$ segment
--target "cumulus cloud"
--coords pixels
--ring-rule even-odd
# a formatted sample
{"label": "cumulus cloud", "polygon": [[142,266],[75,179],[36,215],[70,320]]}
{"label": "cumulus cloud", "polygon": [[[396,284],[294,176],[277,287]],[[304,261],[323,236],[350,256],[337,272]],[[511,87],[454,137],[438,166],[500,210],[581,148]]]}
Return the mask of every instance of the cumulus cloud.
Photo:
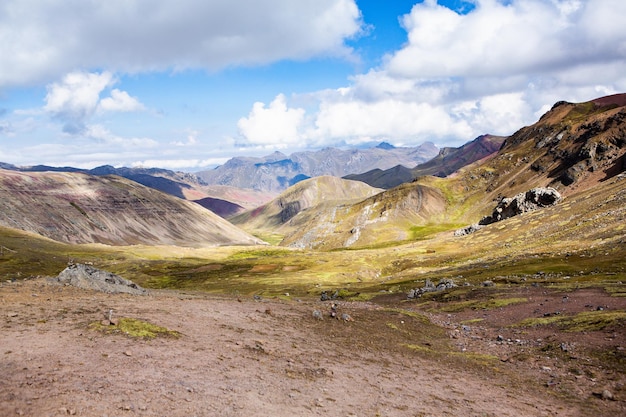
{"label": "cumulus cloud", "polygon": [[143,104],[136,98],[130,96],[127,92],[116,89],[112,89],[110,98],[109,96],[101,100],[98,107],[103,111],[111,111],[130,112],[143,110],[144,108]]}
{"label": "cumulus cloud", "polygon": [[48,84],[45,100],[44,110],[64,123],[63,131],[70,134],[79,134],[85,131],[87,121],[98,111],[104,112],[111,111],[120,111],[124,112],[142,110],[144,106],[135,98],[130,96],[127,92],[113,89],[110,96],[102,99],[99,97],[105,89],[113,85],[116,81],[110,72],[95,73],[73,72],[66,75],[61,82]]}
{"label": "cumulus cloud", "polygon": [[[310,93],[320,105],[315,112],[302,115],[298,133],[290,133],[308,144],[357,143],[383,139],[402,144],[431,140],[441,145],[457,146],[483,133],[508,135],[524,125],[533,123],[558,100],[583,101],[626,90],[626,26],[622,23],[626,12],[626,2],[619,0],[506,0],[474,0],[475,7],[468,12],[458,12],[438,4],[435,0],[417,3],[400,21],[407,32],[407,42],[402,48],[389,54],[380,67],[352,77],[349,84],[343,88]],[[256,125],[262,126],[271,113],[259,111],[258,103],[253,110]],[[280,130],[281,119],[274,117],[273,130]],[[288,114],[290,107],[281,103],[281,114]],[[254,136],[254,126],[250,126],[245,136]],[[292,130],[295,123],[285,121]],[[264,136],[258,136],[257,142],[264,140]]]}
{"label": "cumulus cloud", "polygon": [[0,66],[0,87],[30,84],[55,79],[77,68],[89,69],[102,68],[115,72],[135,72],[195,68],[218,70],[229,66],[265,64],[284,59],[302,59],[323,55],[345,55],[351,53],[343,41],[359,33],[361,26],[361,16],[354,0],[327,0],[305,1],[281,0],[258,0],[241,2],[180,0],[118,0],[73,2],[34,0],[4,0],[0,6],[0,54],[4,64]]}
{"label": "cumulus cloud", "polygon": [[248,143],[255,145],[260,144],[277,147],[284,147],[290,145],[297,145],[301,139],[299,131],[303,121],[305,110],[300,108],[287,108],[285,95],[280,94],[266,107],[265,103],[256,102],[247,118],[241,118],[238,123],[239,130]]}

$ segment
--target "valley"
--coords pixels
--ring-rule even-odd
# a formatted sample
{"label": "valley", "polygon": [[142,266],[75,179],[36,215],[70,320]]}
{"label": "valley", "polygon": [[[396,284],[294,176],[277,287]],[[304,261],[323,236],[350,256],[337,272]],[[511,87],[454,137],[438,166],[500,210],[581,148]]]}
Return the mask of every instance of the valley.
{"label": "valley", "polygon": [[[389,188],[331,176],[318,176],[302,180],[273,197],[249,193],[259,205],[239,208],[224,219],[189,201],[117,176],[2,170],[3,213],[0,217],[0,303],[2,314],[0,409],[1,415],[328,415],[438,416],[443,415],[613,416],[626,414],[626,109],[623,94],[585,103],[558,103],[535,124],[499,141],[496,151],[469,158],[453,172],[440,176],[420,176]],[[51,283],[69,263],[87,264],[119,275],[149,290],[147,295],[108,294]],[[563,197],[555,204],[489,224],[461,237],[454,232],[491,214],[498,202],[536,187],[549,187]],[[137,337],[119,330],[118,325],[97,326],[111,309],[117,318],[134,319],[172,330],[177,336]],[[434,162],[424,163],[431,174],[441,171]],[[340,319],[329,317],[335,302]],[[455,165],[463,157],[453,152]],[[436,163],[449,163],[441,154]]]}

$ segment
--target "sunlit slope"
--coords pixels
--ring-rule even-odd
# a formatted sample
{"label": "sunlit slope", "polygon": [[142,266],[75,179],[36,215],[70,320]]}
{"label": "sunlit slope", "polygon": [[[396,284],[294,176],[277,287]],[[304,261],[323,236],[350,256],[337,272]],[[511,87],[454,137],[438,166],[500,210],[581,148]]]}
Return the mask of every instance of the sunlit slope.
{"label": "sunlit slope", "polygon": [[330,176],[321,176],[302,181],[281,193],[278,197],[259,207],[236,216],[230,219],[233,223],[249,231],[260,233],[290,233],[301,224],[298,217],[307,211],[321,211],[332,210],[336,206],[362,200],[383,191],[358,181],[352,181]]}
{"label": "sunlit slope", "polygon": [[535,187],[555,186],[566,198],[576,192],[604,186],[607,180],[624,170],[624,154],[626,150],[626,115],[624,94],[582,103],[558,103],[535,124],[521,129],[507,139],[495,156],[475,162],[445,178],[421,177],[415,182],[397,187],[355,204],[347,204],[301,214],[296,219],[299,227],[282,241],[282,245],[296,247],[326,249],[349,248],[399,243],[408,240],[427,237],[438,231],[452,230],[462,224],[477,223],[485,214],[490,214],[500,198],[510,197]]}
{"label": "sunlit slope", "polygon": [[441,216],[445,211],[446,203],[443,193],[433,188],[412,183],[408,183],[355,203],[304,212],[294,220],[300,225],[294,232],[285,237],[281,245],[302,248],[331,249],[337,248],[373,246],[387,242],[402,241],[414,238],[415,233],[419,233],[419,227],[436,222],[446,222]]}
{"label": "sunlit slope", "polygon": [[259,240],[198,205],[172,196],[117,176],[102,177],[76,173],[52,172],[23,172],[0,170],[0,190],[3,197],[0,203],[0,225],[31,232],[62,242],[73,243],[101,243],[113,245],[141,244],[193,246],[258,244]]}

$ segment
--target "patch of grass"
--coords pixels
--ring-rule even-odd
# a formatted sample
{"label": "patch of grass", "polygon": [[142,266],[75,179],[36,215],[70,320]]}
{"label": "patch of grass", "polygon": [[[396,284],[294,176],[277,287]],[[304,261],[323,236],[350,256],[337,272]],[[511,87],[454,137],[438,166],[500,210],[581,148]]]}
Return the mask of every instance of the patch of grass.
{"label": "patch of grass", "polygon": [[271,248],[263,248],[261,249],[244,250],[233,253],[229,256],[228,260],[236,260],[251,259],[272,257],[276,257],[293,255],[293,251],[285,249]]}
{"label": "patch of grass", "polygon": [[528,302],[528,298],[503,298],[501,299],[495,298],[490,300],[482,301],[478,300],[458,302],[451,303],[435,308],[434,310],[451,313],[452,312],[460,312],[468,309],[477,310],[487,310],[505,307],[509,305]]}
{"label": "patch of grass", "polygon": [[392,329],[397,331],[398,330],[399,330],[398,326],[392,323],[388,322],[386,323],[387,327],[388,327]]}
{"label": "patch of grass", "polygon": [[618,286],[609,286],[605,287],[605,291],[610,294],[614,297],[626,297],[626,286],[622,285]]}
{"label": "patch of grass", "polygon": [[280,244],[284,238],[284,235],[280,234],[268,233],[253,233],[254,236],[262,240],[272,246],[276,246]]}
{"label": "patch of grass", "polygon": [[597,311],[581,312],[574,316],[555,316],[535,318],[529,318],[524,320],[517,324],[512,327],[527,327],[553,325],[558,326],[561,330],[571,332],[598,331],[610,326],[615,325],[626,320],[626,311]]}
{"label": "patch of grass", "polygon": [[104,325],[99,322],[92,323],[89,327],[95,330],[101,331],[107,334],[122,334],[132,338],[143,339],[152,339],[158,337],[165,337],[178,338],[182,335],[178,332],[141,320],[130,318],[120,318],[117,325],[110,326]]}
{"label": "patch of grass", "polygon": [[466,320],[459,322],[462,324],[466,324],[464,325],[479,323],[485,320],[482,318],[475,318],[473,319]]}
{"label": "patch of grass", "polygon": [[464,224],[458,223],[448,224],[450,223],[436,223],[438,224],[417,225],[410,227],[410,240],[425,240],[439,233],[446,231],[454,230],[464,226]]}
{"label": "patch of grass", "polygon": [[417,352],[430,353],[435,353],[435,351],[429,347],[415,344],[402,344],[402,346],[409,348],[409,349]]}

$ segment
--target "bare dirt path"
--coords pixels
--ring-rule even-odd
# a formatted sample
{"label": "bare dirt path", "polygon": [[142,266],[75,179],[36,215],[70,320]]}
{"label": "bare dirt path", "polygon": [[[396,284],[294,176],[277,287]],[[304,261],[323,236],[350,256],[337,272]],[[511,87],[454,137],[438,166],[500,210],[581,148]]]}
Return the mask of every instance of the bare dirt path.
{"label": "bare dirt path", "polygon": [[[315,320],[311,311],[329,306],[318,301],[293,301],[241,299],[172,292],[152,292],[147,296],[111,295],[50,284],[42,279],[0,284],[0,416],[48,416],[71,415],[96,416],[437,416],[553,416],[620,415],[624,402],[565,398],[523,372],[517,372],[513,363],[464,368],[461,362],[443,361],[409,348],[402,341],[420,333],[420,322],[410,317],[390,314],[369,303],[339,304],[355,321]],[[182,333],[180,338],[133,339],[120,334],[106,334],[89,328],[90,323],[101,321],[111,308],[115,316],[141,319]]]}

